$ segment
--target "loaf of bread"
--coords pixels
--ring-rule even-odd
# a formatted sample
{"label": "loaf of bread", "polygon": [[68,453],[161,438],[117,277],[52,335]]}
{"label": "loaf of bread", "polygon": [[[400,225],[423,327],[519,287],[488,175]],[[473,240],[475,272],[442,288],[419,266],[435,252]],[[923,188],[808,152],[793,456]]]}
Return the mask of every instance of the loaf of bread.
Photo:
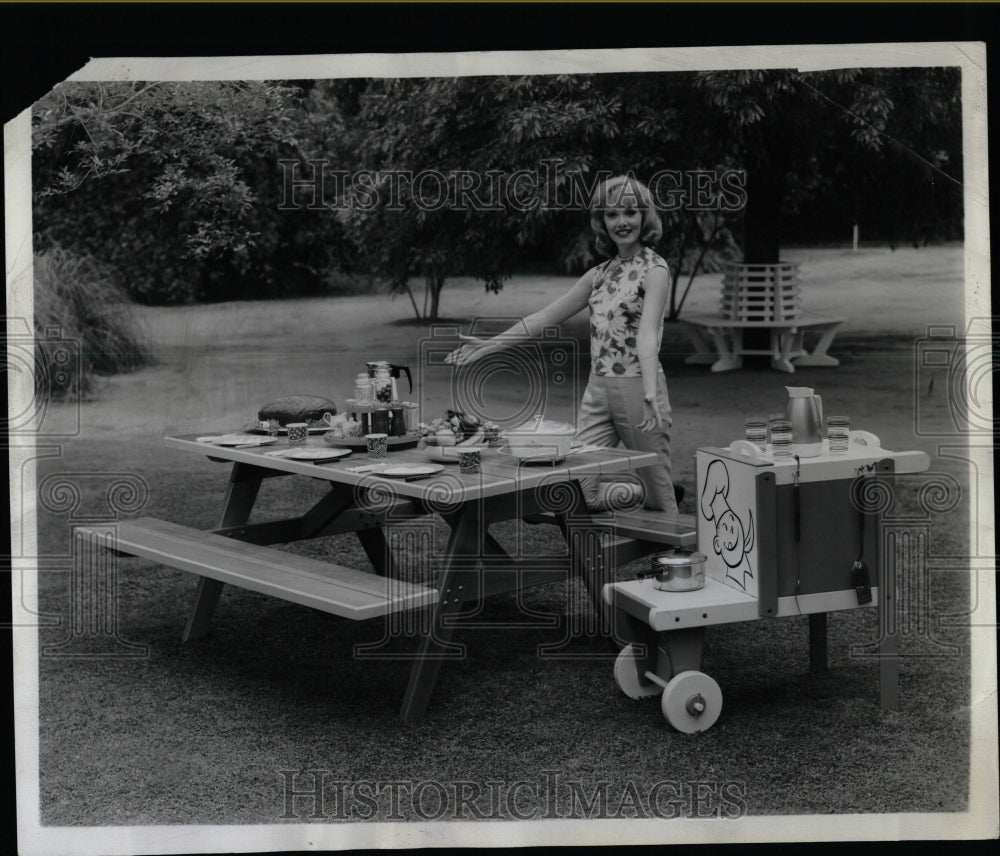
{"label": "loaf of bread", "polygon": [[274,419],[282,426],[296,422],[320,422],[325,412],[336,416],[337,410],[335,403],[330,399],[313,395],[291,395],[282,397],[268,403],[261,407],[258,413],[258,418],[263,421]]}

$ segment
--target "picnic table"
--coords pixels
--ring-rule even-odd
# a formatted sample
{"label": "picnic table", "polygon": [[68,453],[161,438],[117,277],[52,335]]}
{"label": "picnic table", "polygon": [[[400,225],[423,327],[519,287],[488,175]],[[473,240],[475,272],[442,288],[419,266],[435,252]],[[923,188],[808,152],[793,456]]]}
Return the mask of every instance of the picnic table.
{"label": "picnic table", "polygon": [[[216,446],[193,435],[165,438],[170,448],[232,465],[217,527],[206,531],[151,518],[123,520],[115,526],[114,548],[119,554],[137,556],[196,574],[199,578],[195,600],[183,632],[184,641],[200,638],[210,631],[212,614],[227,583],[355,620],[421,611],[430,616],[421,629],[399,716],[407,723],[420,718],[428,707],[443,660],[453,648],[450,642],[457,617],[485,597],[576,577],[583,580],[598,618],[601,632],[611,638],[613,613],[600,595],[616,565],[673,545],[691,545],[696,537],[693,518],[634,512],[588,513],[577,482],[583,476],[627,475],[658,462],[655,454],[620,449],[586,447],[553,464],[526,464],[492,449],[483,453],[481,473],[466,476],[454,463],[431,477],[414,480],[391,479],[372,472],[352,472],[353,468],[370,463],[363,450],[334,461],[315,463],[267,454],[287,442],[250,448]],[[432,556],[437,576],[432,582],[403,580],[391,534],[414,520],[436,512],[451,529],[445,553]],[[278,477],[316,478],[328,484],[329,491],[297,517],[249,523],[263,480]],[[536,556],[510,555],[489,531],[492,524],[515,519],[556,523],[567,540],[566,553]],[[275,549],[272,545],[354,532],[374,568],[374,573]],[[412,447],[388,452],[391,464],[428,464],[425,452]],[[410,542],[412,548],[434,554],[427,538]],[[310,436],[306,445],[323,449],[322,438]]]}

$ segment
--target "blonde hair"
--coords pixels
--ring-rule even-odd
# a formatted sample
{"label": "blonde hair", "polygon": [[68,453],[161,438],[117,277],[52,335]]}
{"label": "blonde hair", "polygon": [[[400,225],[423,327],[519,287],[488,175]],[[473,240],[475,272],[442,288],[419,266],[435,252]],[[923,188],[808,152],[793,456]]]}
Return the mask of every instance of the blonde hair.
{"label": "blonde hair", "polygon": [[662,221],[653,203],[651,193],[645,185],[630,174],[610,178],[598,185],[593,193],[590,204],[590,223],[596,237],[596,248],[606,255],[613,255],[615,246],[604,225],[604,213],[607,209],[627,205],[642,211],[642,227],[640,233],[640,242],[647,246],[655,244],[662,235]]}

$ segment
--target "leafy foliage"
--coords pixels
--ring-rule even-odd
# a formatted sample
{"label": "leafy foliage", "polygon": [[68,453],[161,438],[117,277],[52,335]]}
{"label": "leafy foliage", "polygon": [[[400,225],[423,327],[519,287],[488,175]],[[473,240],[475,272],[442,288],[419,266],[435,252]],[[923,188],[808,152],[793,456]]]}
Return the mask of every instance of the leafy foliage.
{"label": "leafy foliage", "polygon": [[217,82],[183,83],[144,82],[63,84],[35,106],[33,132],[36,235],[39,247],[72,246],[113,263],[124,275],[129,292],[140,301],[155,303],[287,294],[315,288],[343,239],[328,212],[279,210],[283,185],[280,158],[300,156],[300,135],[316,129],[306,118],[297,88],[271,82]]}
{"label": "leafy foliage", "polygon": [[[134,370],[150,363],[152,358],[130,301],[112,268],[91,258],[72,253],[57,246],[34,255],[34,324],[35,332],[36,386],[38,394],[55,398],[85,395],[93,392],[98,376]],[[68,349],[61,346],[67,342],[73,346]]]}
{"label": "leafy foliage", "polygon": [[[697,76],[697,85],[729,131],[733,155],[748,172],[748,200],[744,215],[744,259],[753,262],[777,262],[782,235],[808,239],[849,234],[852,223],[861,221],[882,237],[903,233],[928,235],[933,223],[935,239],[961,236],[962,202],[957,177],[961,175],[961,118],[960,81],[957,69],[879,68],[806,73],[789,70],[703,72]],[[943,189],[928,193],[936,174]]]}
{"label": "leafy foliage", "polygon": [[[670,312],[679,313],[694,277],[742,251],[747,261],[776,261],[782,240],[829,240],[859,221],[865,234],[918,242],[961,235],[961,111],[957,69],[903,69],[800,72],[792,69],[275,82],[89,83],[63,85],[37,104],[34,116],[35,225],[38,249],[64,245],[100,258],[120,269],[129,294],[152,303],[320,293],[335,279],[355,272],[373,275],[410,299],[417,316],[438,318],[442,288],[450,276],[475,276],[493,293],[525,262],[576,272],[597,260],[586,223],[585,200],[600,177],[630,171],[643,180],[661,171],[744,170],[748,203],[742,211],[700,211],[687,200],[665,213],[666,232],[659,248],[673,272]],[[308,183],[287,197],[290,171],[299,182],[326,168],[340,179]],[[425,177],[419,184],[392,177],[392,170]],[[423,283],[422,299],[412,283]]]}
{"label": "leafy foliage", "polygon": [[[392,184],[386,178],[375,186],[376,205],[365,206],[369,188],[346,190],[341,207],[342,220],[357,248],[366,248],[371,265],[397,289],[410,295],[416,315],[437,318],[445,278],[461,274],[481,279],[488,291],[498,292],[512,271],[518,255],[549,245],[565,252],[562,261],[568,268],[593,255],[580,233],[590,192],[600,177],[633,169],[638,172],[693,163],[689,146],[679,135],[679,108],[691,92],[678,75],[643,76],[622,74],[436,79],[370,80],[356,97],[357,113],[347,130],[360,163],[384,176],[389,171],[442,176],[441,180]],[[423,306],[419,306],[409,282],[420,277],[425,282]],[[698,156],[713,155],[719,148],[706,141]],[[427,184],[438,196],[426,196]]]}

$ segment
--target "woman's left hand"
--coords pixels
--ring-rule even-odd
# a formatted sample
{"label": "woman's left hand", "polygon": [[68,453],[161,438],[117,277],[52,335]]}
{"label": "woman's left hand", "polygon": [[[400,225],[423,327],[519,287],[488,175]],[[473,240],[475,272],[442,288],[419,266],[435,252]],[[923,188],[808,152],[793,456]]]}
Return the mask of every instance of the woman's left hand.
{"label": "woman's left hand", "polygon": [[662,431],[662,417],[657,403],[655,399],[651,402],[645,399],[643,400],[643,420],[636,428],[646,433],[655,429]]}

